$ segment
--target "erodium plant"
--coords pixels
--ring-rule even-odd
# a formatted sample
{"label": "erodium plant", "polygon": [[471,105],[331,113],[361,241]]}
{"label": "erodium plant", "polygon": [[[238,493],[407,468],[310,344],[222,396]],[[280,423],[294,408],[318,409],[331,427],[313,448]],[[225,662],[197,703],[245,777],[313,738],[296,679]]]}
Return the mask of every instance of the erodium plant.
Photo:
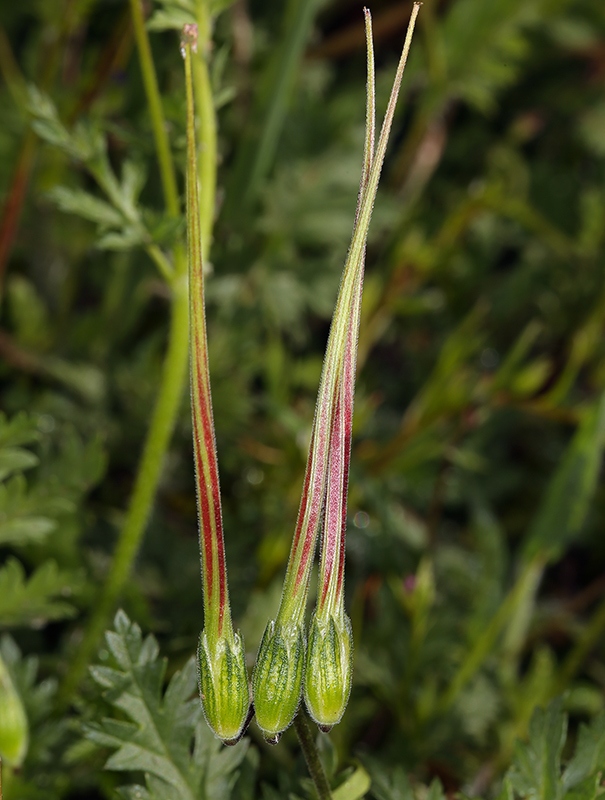
{"label": "erodium plant", "polygon": [[235,743],[244,731],[250,705],[248,682],[242,638],[233,628],[230,610],[223,537],[219,479],[209,375],[204,300],[204,290],[192,75],[192,53],[197,47],[197,26],[186,25],[183,32],[182,48],[185,64],[187,110],[187,181],[186,192],[188,245],[191,370],[191,393],[194,451],[204,606],[204,628],[199,638],[198,663],[201,702],[208,723],[218,737],[228,744]]}
{"label": "erodium plant", "polygon": [[[299,512],[277,617],[268,623],[259,650],[251,682],[257,722],[267,740],[274,743],[293,720],[299,705],[303,688],[308,711],[323,731],[340,721],[350,694],[353,644],[350,621],[344,610],[344,567],[346,514],[357,348],[367,235],[395,108],[420,3],[415,3],[378,143],[375,148],[375,75],[370,11],[364,9],[367,44],[367,84],[366,127],[363,166],[353,233],[332,321],[320,384]],[[199,681],[202,706],[210,726],[225,743],[235,743],[243,733],[251,712],[242,638],[233,628],[229,605],[217,459],[208,367],[191,59],[197,43],[196,25],[185,25],[181,47],[185,63],[187,109],[187,203],[192,415],[204,606],[204,628],[200,636],[198,652]],[[319,530],[322,534],[319,598],[311,622],[308,647],[304,624],[310,577]]]}
{"label": "erodium plant", "polygon": [[[333,316],[321,378],[299,512],[277,617],[269,622],[260,646],[252,681],[256,719],[266,738],[274,743],[292,721],[299,705],[304,675],[305,699],[310,713],[324,730],[340,720],[347,702],[351,684],[352,637],[350,623],[344,612],[344,542],[357,344],[366,244],[370,221],[398,95],[420,4],[415,3],[378,143],[374,151],[374,66],[370,12],[365,8],[368,77],[367,82],[366,132],[361,183],[352,238]],[[318,604],[312,619],[307,655],[304,621],[312,566],[319,529],[323,531]]]}

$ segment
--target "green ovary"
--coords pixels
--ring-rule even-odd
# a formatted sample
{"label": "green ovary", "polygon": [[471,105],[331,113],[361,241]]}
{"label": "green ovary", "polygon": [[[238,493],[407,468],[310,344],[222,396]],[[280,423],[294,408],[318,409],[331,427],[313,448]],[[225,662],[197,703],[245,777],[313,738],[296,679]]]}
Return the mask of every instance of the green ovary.
{"label": "green ovary", "polygon": [[239,739],[243,732],[247,720],[250,703],[247,674],[241,637],[237,632],[234,637],[234,642],[231,646],[226,639],[220,639],[213,647],[209,642],[204,630],[200,636],[198,651],[199,686],[202,706],[207,722],[218,737],[226,743],[233,743]]}
{"label": "green ovary", "polygon": [[272,621],[268,625],[261,644],[253,676],[253,696],[257,723],[268,740],[274,742],[291,723],[298,709],[301,696],[305,648],[302,626],[286,627]]}
{"label": "green ovary", "polygon": [[344,613],[338,617],[330,616],[326,619],[320,619],[314,614],[311,623],[309,637],[304,685],[305,702],[311,716],[322,729],[328,729],[339,722],[344,713],[351,689],[353,644],[350,620]]}

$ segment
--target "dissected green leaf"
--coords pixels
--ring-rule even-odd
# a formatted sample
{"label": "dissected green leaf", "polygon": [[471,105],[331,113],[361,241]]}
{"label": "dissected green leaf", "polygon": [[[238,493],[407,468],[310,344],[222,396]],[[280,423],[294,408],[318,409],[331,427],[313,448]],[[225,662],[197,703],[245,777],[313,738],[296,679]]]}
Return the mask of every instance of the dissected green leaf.
{"label": "dissected green leaf", "polygon": [[14,472],[26,470],[36,466],[39,462],[38,456],[22,448],[10,447],[0,448],[0,481],[4,480]]}
{"label": "dissected green leaf", "polygon": [[8,545],[15,546],[21,546],[32,543],[38,543],[44,540],[56,527],[56,522],[44,517],[28,516],[26,517],[0,521],[0,544],[4,546]]}
{"label": "dissected green leaf", "polygon": [[27,579],[23,567],[17,559],[11,558],[0,570],[0,628],[29,625],[34,623],[38,627],[49,621],[73,616],[77,611],[65,598],[71,596],[81,588],[82,576],[72,571],[61,571],[54,561],[47,561],[41,566]]}
{"label": "dissected green leaf", "polygon": [[371,790],[371,795],[377,800],[414,800],[414,795],[405,771],[400,767],[396,767],[389,776],[384,769],[380,767],[378,762],[370,762],[372,779]]}
{"label": "dissected green leaf", "polygon": [[515,745],[513,765],[508,775],[512,788],[523,797],[539,800],[556,800],[562,796],[562,789],[560,781],[561,753],[566,738],[567,720],[562,711],[562,702],[558,700],[549,704],[546,710],[538,708],[534,711],[529,728],[529,741],[525,743],[518,740]]}
{"label": "dissected green leaf", "polygon": [[[106,769],[125,771],[143,771],[146,775],[146,795],[153,800],[197,800],[201,797],[226,800],[248,746],[245,740],[232,748],[225,748],[214,736],[203,719],[197,692],[196,672],[194,658],[190,659],[182,670],[174,675],[165,691],[162,691],[166,662],[158,657],[158,645],[152,636],[143,639],[139,627],[130,621],[122,611],[115,617],[115,631],[108,631],[106,636],[109,653],[104,665],[91,668],[93,678],[104,690],[105,698],[130,719],[105,719],[99,724],[86,725],[86,735],[97,744],[116,750],[106,763]],[[137,797],[136,787],[131,787],[127,796]]]}
{"label": "dissected green leaf", "polygon": [[88,162],[102,157],[105,152],[105,146],[103,138],[99,130],[93,126],[88,126],[80,122],[70,132],[60,120],[56,106],[48,95],[31,84],[29,88],[28,104],[29,110],[33,117],[32,127],[40,137],[48,143],[58,147],[65,151],[68,155],[82,162]]}
{"label": "dissected green leaf", "polygon": [[56,522],[50,518],[36,513],[36,504],[31,495],[28,495],[25,481],[22,475],[17,475],[0,486],[0,545],[23,545],[44,540],[56,527]]}
{"label": "dissected green leaf", "polygon": [[35,442],[40,438],[37,419],[23,412],[18,413],[14,415],[9,419],[0,411],[0,448],[14,447]]}
{"label": "dissected green leaf", "polygon": [[441,781],[437,778],[434,778],[429,787],[428,792],[426,796],[426,800],[446,800]]}
{"label": "dissected green leaf", "polygon": [[[27,715],[29,727],[29,747],[23,769],[10,780],[10,793],[6,791],[9,787],[5,786],[5,798],[12,800],[57,800],[61,795],[61,786],[65,787],[65,764],[62,760],[68,744],[71,724],[66,717],[60,718],[53,714],[56,697],[57,682],[54,677],[38,678],[38,658],[33,655],[24,656],[10,635],[4,634],[0,639],[0,655],[10,674],[11,679],[22,701]],[[7,777],[4,768],[2,778]]]}
{"label": "dissected green leaf", "polygon": [[[495,92],[513,81],[523,60],[527,57],[530,45],[527,33],[542,21],[546,0],[491,0],[487,3],[480,0],[457,0],[451,7],[443,26],[443,36],[446,52],[446,60],[450,83],[467,101],[485,110],[493,105]],[[563,0],[559,5],[565,5]]]}
{"label": "dissected green leaf", "polygon": [[605,770],[605,714],[601,714],[588,725],[582,723],[579,729],[575,753],[565,770],[562,779],[562,784],[566,791],[576,788],[586,782],[587,786],[594,782],[595,774],[600,770]]}
{"label": "dissected green leaf", "polygon": [[122,222],[122,217],[113,206],[89,193],[82,190],[76,190],[61,186],[57,186],[50,191],[48,196],[53,200],[62,211],[75,214],[103,226],[120,226]]}
{"label": "dissected green leaf", "polygon": [[100,236],[97,242],[97,247],[101,249],[118,251],[131,249],[133,247],[143,244],[144,240],[143,232],[137,226],[125,226],[120,232],[109,232]]}

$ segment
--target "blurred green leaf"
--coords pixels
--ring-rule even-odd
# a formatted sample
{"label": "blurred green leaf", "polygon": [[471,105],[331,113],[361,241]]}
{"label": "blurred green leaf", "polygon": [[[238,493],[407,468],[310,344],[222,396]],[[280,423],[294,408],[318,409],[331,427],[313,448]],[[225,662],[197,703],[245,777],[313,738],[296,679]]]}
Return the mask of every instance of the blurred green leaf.
{"label": "blurred green leaf", "polygon": [[363,797],[370,788],[371,784],[371,778],[363,767],[358,766],[350,777],[348,777],[345,781],[332,791],[332,796],[333,800],[358,800]]}
{"label": "blurred green leaf", "polygon": [[524,545],[524,553],[526,560],[543,550],[552,559],[557,558],[565,548],[571,544],[581,531],[589,510],[596,487],[605,438],[605,393],[592,407],[585,411],[581,423],[548,487],[541,505],[531,526]]}
{"label": "blurred green leaf", "polygon": [[22,276],[15,275],[10,278],[7,287],[7,297],[9,305],[9,312],[18,341],[26,347],[32,347],[45,351],[52,345],[52,337],[50,323],[49,310],[31,282]]}
{"label": "blurred green leaf", "polygon": [[530,723],[528,743],[517,741],[513,761],[513,766],[508,775],[512,788],[523,797],[535,797],[541,800],[555,800],[561,796],[560,777],[560,765],[562,748],[565,742],[568,721],[562,711],[562,703],[558,701],[550,704],[546,710],[539,708],[535,710]]}
{"label": "blurred green leaf", "polygon": [[50,621],[74,616],[77,609],[63,598],[71,596],[81,588],[82,576],[72,572],[59,570],[55,561],[47,561],[41,566],[27,579],[23,568],[16,559],[12,558],[0,570],[0,627],[18,627],[34,624],[37,628]]}
{"label": "blurred green leaf", "polygon": [[[605,768],[605,715],[601,714],[589,724],[582,723],[579,729],[574,756],[568,764],[562,776],[562,784],[567,793],[585,783],[587,788],[592,785],[591,791],[594,790],[595,776],[599,771]],[[593,793],[590,797],[597,796]],[[601,789],[602,794],[605,790]]]}
{"label": "blurred green leaf", "polygon": [[122,217],[112,206],[87,192],[58,186],[53,188],[49,193],[50,199],[54,201],[62,211],[75,214],[105,227],[119,226],[122,222]]}
{"label": "blurred green leaf", "polygon": [[4,480],[14,472],[21,471],[32,468],[38,464],[38,458],[32,453],[22,448],[10,447],[5,447],[0,450],[0,481]]}
{"label": "blurred green leaf", "polygon": [[25,444],[29,444],[38,440],[40,436],[37,419],[23,412],[18,413],[14,415],[9,419],[0,411],[0,448],[9,448]]}
{"label": "blurred green leaf", "polygon": [[400,767],[396,767],[389,777],[377,763],[371,770],[372,776],[371,794],[377,800],[414,800],[414,795],[404,770]]}

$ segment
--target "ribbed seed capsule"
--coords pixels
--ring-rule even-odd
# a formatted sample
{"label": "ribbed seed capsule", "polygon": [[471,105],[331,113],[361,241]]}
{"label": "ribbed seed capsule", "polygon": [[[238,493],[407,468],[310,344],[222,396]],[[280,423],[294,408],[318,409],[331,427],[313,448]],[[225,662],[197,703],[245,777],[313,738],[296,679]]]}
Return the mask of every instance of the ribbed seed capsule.
{"label": "ribbed seed capsule", "polygon": [[272,620],[267,626],[260,646],[252,679],[254,705],[257,722],[267,740],[271,743],[276,743],[280,735],[291,723],[299,706],[301,695],[305,653],[304,631],[302,626],[283,626]]}
{"label": "ribbed seed capsule", "polygon": [[20,697],[12,681],[7,668],[0,656],[0,758],[10,765],[18,768],[22,763],[27,752],[29,739],[27,717]]}
{"label": "ribbed seed capsule", "polygon": [[327,619],[320,619],[315,612],[310,625],[304,683],[304,695],[307,708],[312,717],[322,730],[326,732],[341,720],[347,704],[351,688],[353,643],[350,619],[344,613],[338,616],[329,615]]}
{"label": "ribbed seed capsule", "polygon": [[202,706],[207,722],[220,739],[226,744],[235,744],[243,733],[247,719],[250,704],[249,689],[242,641],[239,633],[234,633],[234,644],[230,645],[226,638],[222,638],[213,647],[209,644],[205,630],[200,635],[198,649],[198,660],[199,682]]}

